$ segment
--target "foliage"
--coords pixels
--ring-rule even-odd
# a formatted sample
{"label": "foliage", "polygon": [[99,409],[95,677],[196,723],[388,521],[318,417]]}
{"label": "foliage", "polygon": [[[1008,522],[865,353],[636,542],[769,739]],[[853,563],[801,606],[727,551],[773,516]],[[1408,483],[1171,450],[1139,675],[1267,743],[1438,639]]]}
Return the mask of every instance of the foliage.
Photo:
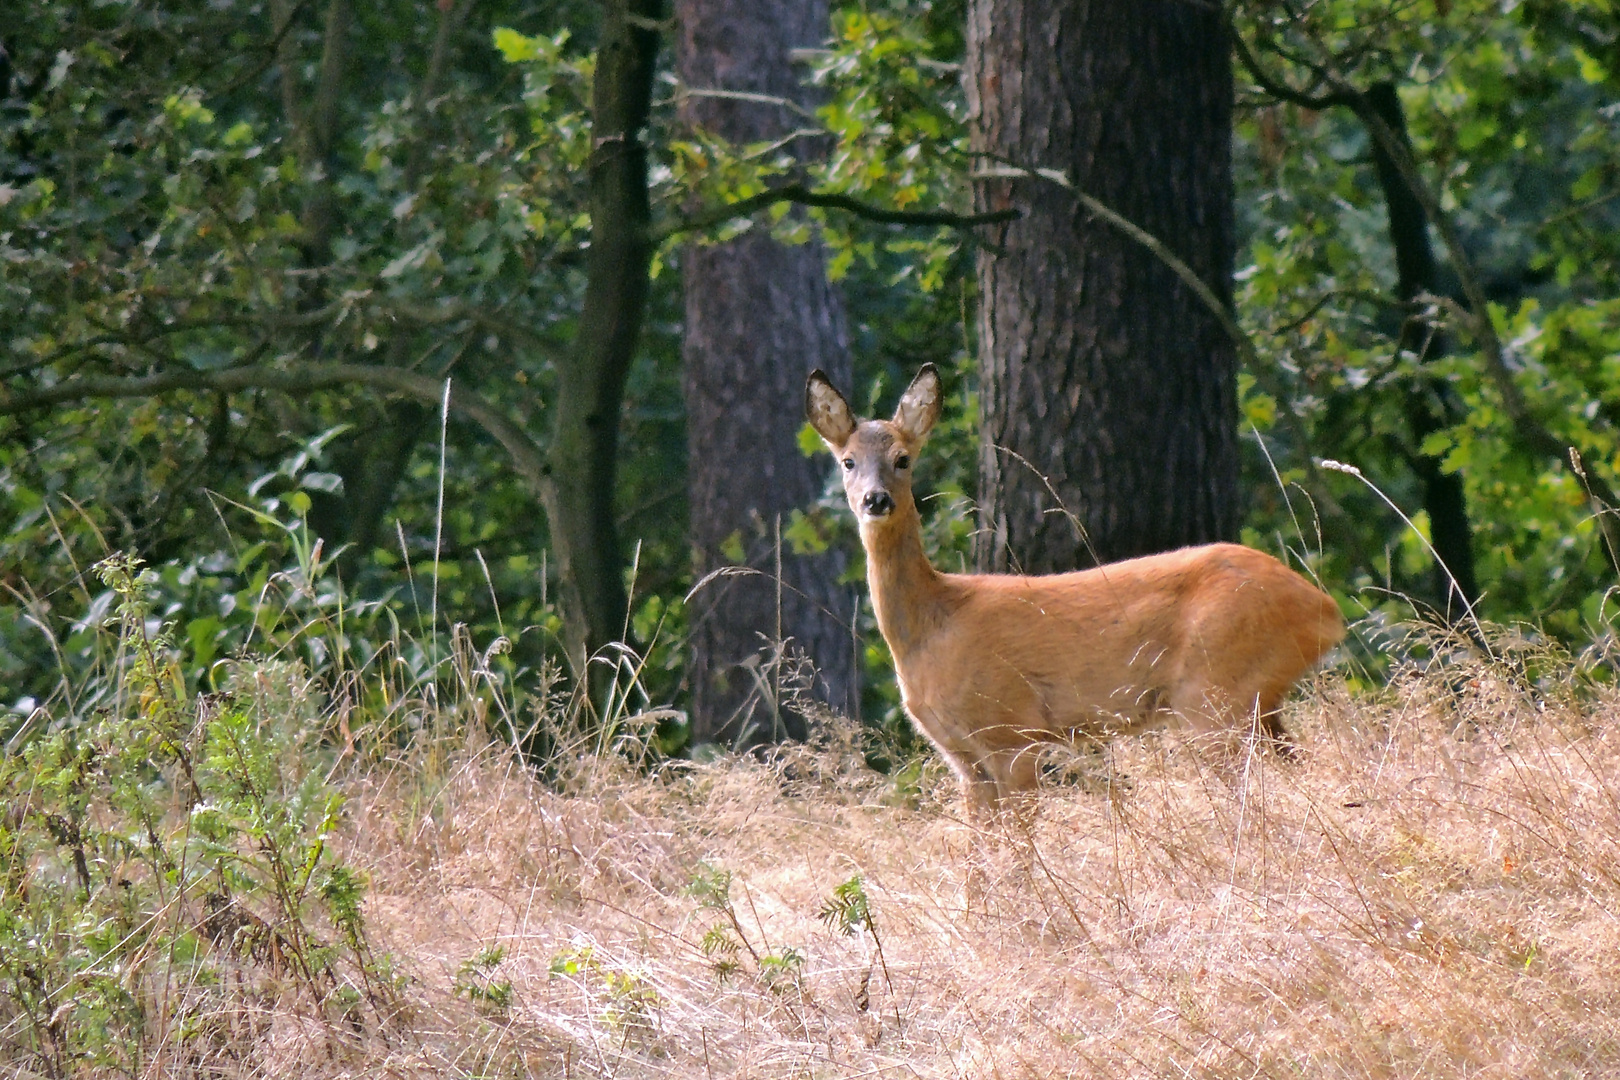
{"label": "foliage", "polygon": [[[1523,441],[1466,328],[1436,303],[1408,312],[1393,301],[1394,260],[1365,128],[1347,108],[1316,110],[1277,101],[1257,88],[1246,97],[1238,128],[1241,171],[1240,218],[1250,238],[1247,264],[1240,272],[1239,308],[1255,335],[1259,366],[1246,381],[1245,413],[1271,458],[1284,486],[1256,484],[1251,536],[1321,551],[1320,573],[1358,607],[1379,608],[1385,591],[1433,600],[1422,580],[1430,559],[1367,489],[1312,467],[1314,457],[1351,461],[1404,507],[1418,505],[1408,464],[1417,451],[1440,455],[1465,481],[1485,617],[1532,621],[1569,642],[1607,635],[1604,598],[1616,572],[1604,556],[1582,481],[1566,460],[1546,458]],[[1603,5],[1414,4],[1397,7],[1341,3],[1310,8],[1297,19],[1271,4],[1246,5],[1237,22],[1271,72],[1314,94],[1313,72],[1330,70],[1355,88],[1392,80],[1400,93],[1421,171],[1460,235],[1468,266],[1459,268],[1436,241],[1454,296],[1459,269],[1482,278],[1518,384],[1536,418],[1561,440],[1584,449],[1587,467],[1611,475],[1620,464],[1615,421],[1605,403],[1617,393],[1607,359],[1620,354],[1620,329],[1612,299],[1617,281],[1615,204],[1614,74],[1592,50],[1614,37],[1614,13]],[[1445,383],[1461,406],[1457,423],[1417,444],[1403,416],[1406,398],[1420,390],[1419,365]],[[1454,349],[1446,359],[1421,358],[1396,347],[1406,319],[1427,324]]]}
{"label": "foliage", "polygon": [[549,968],[551,977],[578,980],[595,985],[606,1001],[599,1017],[603,1022],[626,1037],[635,1036],[644,1041],[656,1033],[661,998],[654,987],[641,975],[600,959],[592,946],[585,945],[560,952],[553,956]]}
{"label": "foliage", "polygon": [[[346,363],[450,379],[542,442],[554,419],[555,360],[576,332],[589,215],[584,188],[595,8],[560,2],[369,7],[333,38],[320,7],[187,2],[147,11],[52,0],[5,39],[15,69],[0,115],[0,399],[86,377],[125,379]],[[262,597],[275,595],[320,631],[289,642],[310,673],[333,678],[401,640],[400,679],[415,684],[449,671],[443,612],[512,647],[489,660],[529,687],[557,657],[556,572],[546,522],[489,433],[451,416],[440,462],[436,406],[347,384],[66,402],[0,416],[0,585],[28,617],[0,629],[0,680],[18,719],[45,702],[89,716],[107,684],[81,678],[102,662],[98,624],[114,603],[82,570],[114,550],[138,550],[153,569],[152,602],[189,645],[180,661],[188,692],[214,687],[223,662],[255,641]],[[1389,620],[1430,599],[1428,549],[1367,486],[1314,464],[1324,457],[1351,463],[1425,529],[1411,462],[1427,452],[1464,477],[1487,618],[1526,621],[1573,645],[1607,637],[1609,566],[1580,474],[1526,443],[1456,310],[1458,268],[1442,250],[1445,295],[1411,308],[1393,299],[1393,255],[1366,129],[1349,109],[1281,102],[1240,68],[1235,151],[1240,231],[1237,307],[1256,359],[1242,377],[1249,543],[1293,552],[1356,610]],[[792,145],[731,146],[678,123],[682,86],[663,74],[651,134],[659,250],[648,335],[630,381],[619,498],[624,533],[638,541],[632,627],[648,654],[606,659],[651,702],[680,702],[684,590],[690,585],[676,351],[682,245],[753,228],[828,247],[848,304],[859,408],[885,406],[923,360],[945,369],[951,400],[922,465],[928,549],[942,566],[967,566],[977,476],[973,264],[983,232],[893,225],[826,208],[776,207],[690,234],[690,214],[791,182],[887,208],[970,208],[960,3],[890,0],[836,6],[825,48],[803,57],[821,98]],[[1620,471],[1620,311],[1616,19],[1611,4],[1329,1],[1301,7],[1258,1],[1233,6],[1234,27],[1265,70],[1306,97],[1326,93],[1325,70],[1353,86],[1397,84],[1419,164],[1487,292],[1517,383],[1538,423],[1581,449],[1589,476]],[[882,642],[868,621],[865,718],[905,735]],[[784,530],[795,546],[856,545],[832,490]],[[1453,421],[1419,441],[1405,413],[1409,397],[1440,379]],[[1414,322],[1450,351],[1420,359],[1397,345]],[[322,72],[334,41],[345,59],[335,85]],[[679,745],[679,721],[666,717],[660,746]]]}
{"label": "foliage", "polygon": [[498,1013],[507,1011],[512,1000],[512,985],[510,979],[498,978],[494,974],[505,958],[505,949],[500,945],[487,947],[461,965],[456,978],[457,993]]}
{"label": "foliage", "polygon": [[0,1011],[6,1015],[6,1058],[51,1077],[93,1070],[144,1071],[145,1064],[198,1067],[234,1051],[227,1044],[232,1026],[253,1012],[258,994],[292,994],[329,1025],[378,1025],[390,1010],[395,990],[387,965],[368,946],[361,907],[365,881],[328,846],[344,805],[312,749],[321,734],[319,694],[295,661],[224,661],[217,694],[191,694],[169,628],[152,618],[147,575],[133,558],[115,556],[94,568],[115,597],[115,622],[99,632],[109,638],[115,683],[90,721],[35,713],[38,733],[0,763],[0,793],[7,811],[0,835],[5,889],[0,896]]}
{"label": "foliage", "polygon": [[[303,385],[302,373],[328,363],[447,379],[535,433],[548,427],[554,355],[570,340],[582,283],[582,98],[588,91],[592,18],[581,4],[444,5],[428,20],[413,5],[383,4],[331,25],[311,5],[273,5],[183,4],[138,13],[66,0],[46,4],[4,42],[16,69],[0,130],[0,315],[7,328],[0,395],[40,393],[74,378],[128,379],[273,373],[289,383],[226,393],[182,387],[165,394],[13,410],[0,420],[0,564],[13,599],[27,604],[44,632],[0,630],[0,677],[10,698],[46,699],[60,672],[46,641],[88,591],[79,569],[117,549],[137,550],[166,576],[224,578],[213,591],[244,589],[241,542],[263,497],[308,496],[304,515],[353,594],[389,604],[396,619],[452,610],[486,637],[509,636],[517,664],[537,666],[556,641],[556,570],[534,502],[487,433],[452,416],[440,467],[437,407],[359,386]],[[676,593],[687,566],[680,540],[680,425],[672,370],[671,280],[656,291],[645,364],[631,374],[625,435],[645,449],[624,471],[620,501],[644,547],[638,570],[643,595]],[[515,67],[499,59],[491,26],[522,24],[555,46]],[[208,618],[215,600],[198,587],[185,596],[184,622]],[[335,48],[343,59],[332,79],[318,60]]]}

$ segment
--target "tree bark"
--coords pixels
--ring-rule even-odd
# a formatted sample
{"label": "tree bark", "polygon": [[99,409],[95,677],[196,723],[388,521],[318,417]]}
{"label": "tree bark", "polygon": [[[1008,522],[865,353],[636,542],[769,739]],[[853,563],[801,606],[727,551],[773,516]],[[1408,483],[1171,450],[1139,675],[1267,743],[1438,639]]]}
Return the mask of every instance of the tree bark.
{"label": "tree bark", "polygon": [[[1471,530],[1461,475],[1444,471],[1442,460],[1423,452],[1422,443],[1428,435],[1458,422],[1461,408],[1447,383],[1422,375],[1406,400],[1406,412],[1414,443],[1411,461],[1423,490],[1423,503],[1429,517],[1432,543],[1439,558],[1434,574],[1438,609],[1447,620],[1462,619],[1479,596],[1475,572]],[[1397,297],[1402,300],[1439,292],[1438,271],[1430,239],[1427,214],[1385,147],[1375,136],[1372,140],[1375,167],[1388,210],[1390,235],[1397,263]],[[1382,81],[1371,86],[1363,99],[1409,154],[1410,148],[1402,106],[1394,84]],[[1408,321],[1399,335],[1399,345],[1425,363],[1448,354],[1449,342],[1415,321]]]}
{"label": "tree bark", "polygon": [[[976,210],[1020,206],[1028,212],[979,253],[982,453],[980,477],[981,529],[975,555],[981,570],[1051,572],[1236,536],[1239,518],[1235,347],[1215,317],[1171,270],[1140,244],[1090,214],[1059,186],[1044,180],[996,177],[976,185]],[[1227,39],[1218,9],[1165,0],[1125,4],[1075,1],[970,0],[967,40],[968,87],[973,147],[987,162],[1063,170],[1078,187],[1155,235],[1229,306],[1234,248],[1230,148],[1233,89]]]}
{"label": "tree bark", "polygon": [[594,149],[589,165],[591,232],[584,303],[576,342],[558,366],[553,444],[545,467],[552,491],[546,505],[562,588],[562,603],[569,653],[582,674],[586,659],[607,644],[627,636],[628,597],[615,511],[619,423],[626,379],[638,344],[647,303],[652,252],[645,129],[649,118],[661,0],[605,0],[592,103]]}
{"label": "tree bark", "polygon": [[436,415],[431,406],[407,399],[362,406],[368,411],[360,434],[346,442],[334,456],[333,470],[344,479],[342,489],[336,493],[311,492],[310,525],[330,546],[342,545],[339,568],[345,579],[353,581],[378,543],[389,539],[382,526],[409,466],[414,451],[424,433],[434,430]]}
{"label": "tree bark", "polygon": [[[818,366],[847,386],[851,364],[841,298],[826,280],[823,250],[815,244],[785,246],[756,230],[724,244],[689,247],[683,256],[685,298],[684,385],[688,425],[690,532],[698,578],[735,562],[722,550],[739,542],[751,574],[718,576],[697,592],[689,609],[692,736],[696,742],[756,743],[806,735],[805,718],[780,706],[774,674],[748,662],[767,660],[773,643],[787,639],[815,663],[814,693],[839,711],[854,712],[857,689],[850,630],[852,591],[837,584],[845,564],[838,552],[799,557],[778,545],[778,523],[814,500],[825,480],[823,462],[805,458],[797,447],[805,377]],[[678,0],[679,70],[690,95],[683,108],[686,121],[737,144],[781,138],[798,125],[782,106],[702,96],[704,90],[742,91],[806,102],[806,94],[790,64],[789,49],[819,45],[828,32],[826,0]]]}

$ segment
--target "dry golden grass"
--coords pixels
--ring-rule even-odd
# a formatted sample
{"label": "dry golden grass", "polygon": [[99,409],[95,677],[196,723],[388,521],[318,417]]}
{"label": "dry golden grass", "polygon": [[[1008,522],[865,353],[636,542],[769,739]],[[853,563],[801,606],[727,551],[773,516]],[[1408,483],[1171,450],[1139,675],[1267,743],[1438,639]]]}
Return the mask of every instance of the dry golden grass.
{"label": "dry golden grass", "polygon": [[[1234,775],[1217,775],[1168,736],[1120,742],[1110,754],[1114,781],[1044,787],[1034,818],[979,827],[962,820],[943,769],[924,777],[936,800],[908,806],[834,733],[822,748],[790,753],[771,765],[742,759],[668,769],[651,777],[591,760],[551,791],[493,749],[356,781],[348,856],[371,874],[368,920],[375,947],[392,952],[406,980],[398,1031],[367,1053],[369,1072],[397,1075],[788,1077],[1261,1076],[1620,1076],[1620,733],[1615,700],[1579,705],[1533,698],[1483,670],[1466,677],[1453,670],[1449,681],[1410,679],[1377,704],[1351,701],[1328,675],[1290,711],[1303,753],[1293,764],[1256,754]],[[733,910],[747,942],[724,978],[700,943],[725,915],[690,890],[705,867],[731,871]],[[817,918],[835,886],[861,875],[878,932],[845,934]],[[771,976],[766,956],[796,949],[804,960]]]}

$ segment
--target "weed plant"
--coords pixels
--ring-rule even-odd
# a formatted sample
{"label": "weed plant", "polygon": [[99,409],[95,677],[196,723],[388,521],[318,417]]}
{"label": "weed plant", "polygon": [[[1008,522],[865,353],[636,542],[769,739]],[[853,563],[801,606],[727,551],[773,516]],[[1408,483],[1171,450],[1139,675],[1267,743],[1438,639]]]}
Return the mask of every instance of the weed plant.
{"label": "weed plant", "polygon": [[277,1018],[313,1026],[327,1056],[339,1055],[390,1023],[398,990],[386,960],[371,953],[364,931],[361,878],[329,845],[345,799],[323,769],[331,757],[321,745],[323,696],[296,663],[280,660],[223,662],[216,694],[189,693],[168,630],[155,625],[138,561],[112,556],[94,570],[117,599],[109,692],[88,718],[59,724],[42,709],[0,765],[4,891],[0,901],[0,1051],[15,1065],[53,1078],[84,1072],[192,1074],[224,1067]]}

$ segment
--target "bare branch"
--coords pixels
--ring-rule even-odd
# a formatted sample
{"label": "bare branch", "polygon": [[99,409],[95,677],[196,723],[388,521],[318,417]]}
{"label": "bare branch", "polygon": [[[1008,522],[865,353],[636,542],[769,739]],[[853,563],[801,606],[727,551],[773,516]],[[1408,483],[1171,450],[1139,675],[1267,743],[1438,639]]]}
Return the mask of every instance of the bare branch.
{"label": "bare branch", "polygon": [[217,92],[218,96],[227,96],[256,81],[271,66],[276,63],[283,41],[292,28],[297,17],[311,2],[311,0],[299,0],[292,8],[286,11],[284,19],[279,16],[273,18],[282,24],[265,48],[266,54],[265,59],[248,72]]}
{"label": "bare branch", "polygon": [[687,232],[704,231],[726,222],[784,202],[845,211],[874,222],[915,226],[941,226],[960,229],[1012,221],[1021,216],[1021,211],[1012,208],[977,214],[961,214],[950,211],[906,211],[877,206],[840,193],[814,191],[801,184],[788,184],[774,188],[672,223],[654,232],[654,242],[660,242]]}
{"label": "bare branch", "polygon": [[1304,108],[1321,111],[1335,105],[1349,104],[1348,100],[1339,92],[1313,96],[1310,92],[1295,89],[1282,80],[1268,74],[1233,23],[1229,21],[1227,25],[1229,36],[1240,64],[1259,87],[1272,97]]}
{"label": "bare branch", "polygon": [[707,88],[695,88],[682,86],[675,94],[673,99],[676,104],[689,98],[701,98],[733,100],[776,106],[790,111],[814,122],[817,118],[813,111],[786,97],[754,92]]}
{"label": "bare branch", "polygon": [[1255,353],[1250,339],[1237,323],[1234,314],[1199,275],[1156,237],[1092,196],[1078,189],[1064,171],[1055,169],[1036,168],[1001,163],[982,167],[971,175],[976,179],[1007,178],[1029,178],[1046,180],[1068,190],[1091,214],[1104,220],[1146,248],[1190,288],[1216,319],[1239,351],[1246,363],[1253,364]]}
{"label": "bare branch", "polygon": [[[406,396],[428,405],[438,406],[445,390],[441,379],[391,367],[331,363],[293,365],[282,367],[249,366],[212,371],[174,369],[140,377],[83,377],[50,387],[12,392],[0,390],[0,417],[92,398],[151,397],[182,390],[229,393],[262,388],[295,394],[347,385],[362,385]],[[523,430],[482,397],[457,387],[450,400],[451,411],[480,427],[503,446],[520,478],[543,503],[550,499],[551,485],[544,450]]]}
{"label": "bare branch", "polygon": [[[1079,190],[1064,171],[1046,168],[1029,168],[984,154],[996,163],[975,171],[974,178],[1032,178],[1054,183],[1068,191],[1092,214],[1112,225],[1143,246],[1188,286],[1206,307],[1232,341],[1243,364],[1280,399],[1286,396],[1280,388],[1272,385],[1266,368],[1260,364],[1251,338],[1238,323],[1234,313],[1198,274],[1155,236],[1095,198]],[[1310,444],[1298,415],[1291,410],[1283,410],[1282,414],[1293,431],[1302,450]],[[1307,476],[1321,489],[1315,458],[1306,452],[1304,458]],[[1337,507],[1329,495],[1327,505]]]}

